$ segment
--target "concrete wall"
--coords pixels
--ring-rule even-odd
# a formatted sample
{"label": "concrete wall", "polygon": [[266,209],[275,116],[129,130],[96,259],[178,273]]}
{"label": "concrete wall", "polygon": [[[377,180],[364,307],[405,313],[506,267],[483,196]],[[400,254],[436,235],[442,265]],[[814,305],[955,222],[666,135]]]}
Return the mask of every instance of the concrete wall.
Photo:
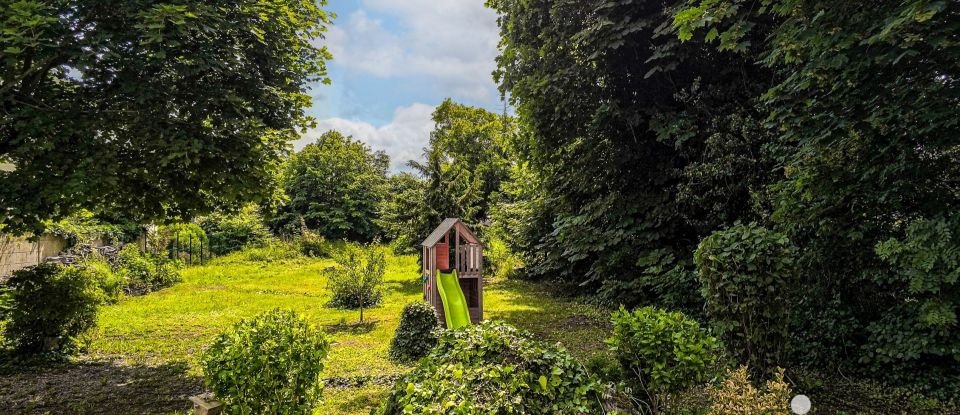
{"label": "concrete wall", "polygon": [[44,235],[37,241],[31,241],[26,238],[14,237],[4,235],[0,235],[0,277],[4,277],[19,269],[37,264],[50,256],[56,256],[67,247],[67,241],[62,238],[50,235]]}

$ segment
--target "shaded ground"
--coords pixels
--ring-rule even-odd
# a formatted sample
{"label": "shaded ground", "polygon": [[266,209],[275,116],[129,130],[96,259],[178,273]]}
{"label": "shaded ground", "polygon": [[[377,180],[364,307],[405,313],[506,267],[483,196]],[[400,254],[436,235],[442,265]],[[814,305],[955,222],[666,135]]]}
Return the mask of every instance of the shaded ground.
{"label": "shaded ground", "polygon": [[[280,263],[221,262],[185,270],[182,284],[141,297],[129,297],[100,311],[97,328],[86,337],[87,352],[78,358],[81,363],[53,365],[0,375],[0,414],[183,414],[191,408],[186,397],[202,392],[198,355],[215,336],[239,320],[278,307],[293,309],[330,333],[333,343],[324,374],[327,383],[323,403],[315,414],[334,415],[365,415],[381,401],[395,379],[411,368],[388,360],[388,347],[404,305],[421,298],[418,267],[414,256],[389,258],[382,305],[365,311],[366,324],[358,325],[359,312],[326,307],[331,297],[322,271],[332,263],[325,260],[299,260]],[[607,312],[553,296],[544,286],[518,281],[487,281],[484,301],[486,318],[502,320],[526,330],[545,342],[560,343],[581,360],[603,351],[603,338],[609,333]]]}
{"label": "shaded ground", "polygon": [[0,407],[5,414],[43,414],[60,415],[83,414],[169,414],[187,411],[191,408],[187,398],[202,391],[202,382],[200,378],[187,374],[188,364],[180,362],[153,366],[131,366],[122,364],[100,363],[60,364],[54,366],[0,376]]}

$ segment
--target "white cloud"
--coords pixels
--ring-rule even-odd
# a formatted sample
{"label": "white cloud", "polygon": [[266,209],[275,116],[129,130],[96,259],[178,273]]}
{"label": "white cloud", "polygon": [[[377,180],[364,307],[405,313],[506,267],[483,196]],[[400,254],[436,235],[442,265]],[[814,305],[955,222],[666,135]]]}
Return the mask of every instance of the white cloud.
{"label": "white cloud", "polygon": [[[490,73],[494,70],[499,38],[495,13],[484,7],[482,0],[364,0],[361,8],[346,16],[339,16],[327,34],[325,43],[334,55],[334,62],[347,68],[384,78],[414,75],[426,76],[435,80],[456,98],[488,100],[496,93]],[[396,26],[389,26],[371,15],[389,16]]]}
{"label": "white cloud", "polygon": [[308,144],[313,142],[326,131],[335,130],[365,142],[374,150],[383,150],[390,156],[391,170],[395,172],[407,170],[407,160],[420,159],[424,147],[428,146],[430,133],[435,125],[430,117],[435,107],[415,102],[414,104],[397,108],[390,123],[377,128],[370,123],[342,118],[331,118],[320,120],[317,127],[307,132],[301,139],[294,143],[295,150],[299,150]]}

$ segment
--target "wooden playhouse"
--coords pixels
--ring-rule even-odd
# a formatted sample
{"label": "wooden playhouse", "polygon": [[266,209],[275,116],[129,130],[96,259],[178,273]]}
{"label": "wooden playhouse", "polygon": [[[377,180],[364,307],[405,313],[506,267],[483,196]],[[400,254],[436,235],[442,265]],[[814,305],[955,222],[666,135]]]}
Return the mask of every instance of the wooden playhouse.
{"label": "wooden playhouse", "polygon": [[456,269],[460,285],[467,303],[471,322],[475,324],[483,320],[483,284],[482,278],[483,258],[483,246],[474,233],[459,218],[447,218],[422,242],[422,273],[424,280],[423,288],[424,300],[433,306],[437,312],[440,324],[445,327],[445,321],[442,300],[437,288],[437,273]]}

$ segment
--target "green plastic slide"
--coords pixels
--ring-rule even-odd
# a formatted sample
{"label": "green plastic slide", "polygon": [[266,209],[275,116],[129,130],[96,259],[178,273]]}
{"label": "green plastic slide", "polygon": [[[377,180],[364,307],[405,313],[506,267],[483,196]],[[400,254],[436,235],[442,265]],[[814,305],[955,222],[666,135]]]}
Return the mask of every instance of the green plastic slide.
{"label": "green plastic slide", "polygon": [[455,269],[450,273],[446,273],[438,272],[437,279],[438,292],[441,298],[447,327],[449,329],[457,329],[471,324],[468,306],[463,292],[460,286],[458,276]]}

